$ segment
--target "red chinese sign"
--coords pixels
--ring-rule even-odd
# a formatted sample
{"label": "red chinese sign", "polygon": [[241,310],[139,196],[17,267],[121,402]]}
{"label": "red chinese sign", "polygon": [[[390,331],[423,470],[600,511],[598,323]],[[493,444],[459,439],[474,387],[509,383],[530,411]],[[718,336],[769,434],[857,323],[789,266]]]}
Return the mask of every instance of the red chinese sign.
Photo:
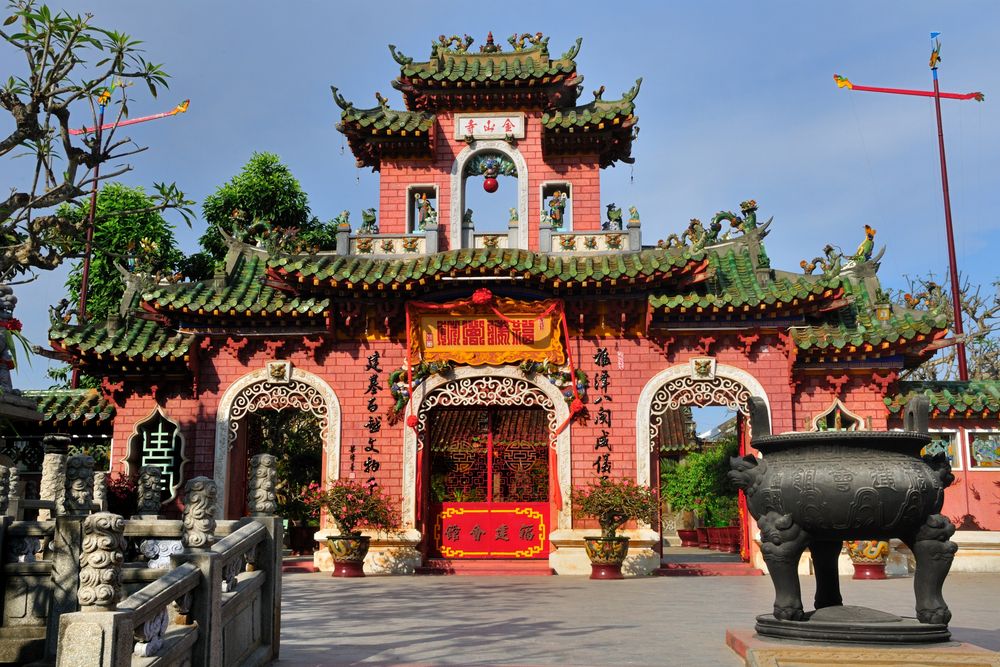
{"label": "red chinese sign", "polygon": [[427,304],[416,302],[410,304],[411,328],[410,336],[411,358],[426,361],[448,361],[472,365],[497,365],[529,361],[547,361],[559,365],[565,363],[560,324],[558,302],[551,300],[532,302],[498,298],[486,304],[475,304],[470,301],[459,304]]}
{"label": "red chinese sign", "polygon": [[548,503],[444,503],[434,525],[434,544],[442,557],[452,558],[540,559],[548,557]]}

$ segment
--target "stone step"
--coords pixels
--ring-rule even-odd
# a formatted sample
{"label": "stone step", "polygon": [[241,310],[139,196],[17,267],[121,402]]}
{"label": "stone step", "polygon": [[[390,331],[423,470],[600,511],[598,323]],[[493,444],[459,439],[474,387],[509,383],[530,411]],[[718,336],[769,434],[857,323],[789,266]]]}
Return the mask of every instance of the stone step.
{"label": "stone step", "polygon": [[44,656],[45,646],[45,627],[37,626],[9,626],[0,628],[0,663],[26,664],[30,662],[41,660]]}
{"label": "stone step", "polygon": [[454,575],[483,576],[552,576],[554,572],[546,560],[506,560],[498,559],[468,560],[428,559],[423,566],[416,568],[416,574],[425,575],[441,575],[445,574]]}
{"label": "stone step", "polygon": [[763,571],[743,562],[665,562],[654,572],[658,576],[763,576]]}

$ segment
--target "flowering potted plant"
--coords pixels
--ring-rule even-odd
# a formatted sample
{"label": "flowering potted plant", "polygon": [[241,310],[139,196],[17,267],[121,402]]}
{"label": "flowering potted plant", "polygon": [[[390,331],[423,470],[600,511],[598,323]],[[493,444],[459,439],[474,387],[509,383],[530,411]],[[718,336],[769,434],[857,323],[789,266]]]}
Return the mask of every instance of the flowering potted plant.
{"label": "flowering potted plant", "polygon": [[370,537],[362,535],[359,529],[363,527],[383,532],[398,528],[400,521],[397,507],[393,500],[384,494],[379,486],[368,487],[355,480],[340,479],[331,483],[326,490],[316,493],[315,498],[318,505],[324,509],[329,517],[336,525],[340,534],[336,536],[327,536],[327,546],[335,562],[334,577],[363,577],[363,562],[370,546]]}
{"label": "flowering potted plant", "polygon": [[651,522],[656,512],[656,500],[648,488],[638,486],[631,480],[614,480],[603,478],[586,487],[574,489],[572,496],[575,515],[596,518],[601,530],[601,537],[584,537],[586,552],[592,563],[591,579],[622,579],[621,566],[628,552],[629,538],[617,536],[617,531],[629,520]]}

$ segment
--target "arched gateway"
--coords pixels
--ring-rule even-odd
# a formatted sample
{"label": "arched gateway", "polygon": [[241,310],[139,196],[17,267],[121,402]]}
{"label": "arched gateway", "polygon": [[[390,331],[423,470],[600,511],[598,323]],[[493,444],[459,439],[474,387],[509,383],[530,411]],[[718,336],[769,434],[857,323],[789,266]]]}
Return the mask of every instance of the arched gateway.
{"label": "arched gateway", "polygon": [[[248,414],[261,410],[276,410],[291,409],[311,413],[320,419],[325,459],[324,479],[331,480],[339,477],[340,439],[340,404],[334,391],[323,379],[312,373],[295,367],[289,361],[272,361],[262,368],[245,375],[230,385],[221,398],[217,409],[214,466],[214,479],[220,490],[226,489],[229,453],[238,436],[240,420]],[[225,516],[227,493],[220,493],[218,497],[217,516]]]}
{"label": "arched gateway", "polygon": [[558,467],[557,476],[562,503],[558,510],[557,527],[568,528],[571,524],[571,509],[569,503],[571,480],[570,454],[571,426],[565,428],[551,442],[551,434],[569,418],[569,409],[560,390],[548,382],[536,383],[516,367],[495,367],[489,368],[459,367],[447,376],[433,376],[414,391],[415,404],[413,410],[419,420],[417,430],[406,428],[404,436],[404,467],[402,493],[404,525],[414,527],[416,520],[416,489],[418,449],[426,449],[429,445],[422,436],[427,433],[428,418],[434,408],[455,407],[514,406],[526,408],[537,407],[544,409],[550,438],[549,447],[554,448]]}
{"label": "arched gateway", "polygon": [[714,358],[695,358],[686,363],[673,366],[660,372],[647,382],[639,397],[636,415],[637,484],[644,485],[650,484],[650,454],[655,446],[664,415],[667,411],[685,406],[703,407],[713,405],[721,405],[748,415],[747,401],[752,396],[760,397],[766,402],[770,416],[770,404],[763,386],[749,373],[739,368],[717,363]]}

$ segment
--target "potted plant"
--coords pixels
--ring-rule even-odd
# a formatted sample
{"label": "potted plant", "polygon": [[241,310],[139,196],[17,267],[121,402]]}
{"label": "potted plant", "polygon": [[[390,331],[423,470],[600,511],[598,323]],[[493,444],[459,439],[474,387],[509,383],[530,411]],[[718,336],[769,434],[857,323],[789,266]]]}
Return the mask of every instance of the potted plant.
{"label": "potted plant", "polygon": [[638,486],[632,480],[613,480],[604,478],[592,483],[587,487],[575,489],[571,497],[576,516],[596,518],[601,530],[601,537],[584,537],[586,552],[592,563],[591,579],[622,579],[621,566],[627,554],[629,538],[617,536],[617,531],[630,519],[650,523],[656,511],[656,500],[648,488]]}
{"label": "potted plant", "polygon": [[363,560],[369,550],[370,536],[362,535],[359,529],[363,527],[384,533],[399,527],[398,509],[394,500],[382,493],[381,486],[367,487],[355,480],[340,479],[331,483],[326,490],[316,493],[316,502],[325,509],[329,517],[336,525],[340,534],[335,536],[327,536],[327,546],[333,558],[335,566],[332,577],[363,577]]}
{"label": "potted plant", "polygon": [[318,496],[321,492],[320,484],[314,482],[304,485],[283,485],[277,495],[278,511],[280,516],[288,520],[289,547],[293,555],[311,555],[316,545],[315,534],[319,527],[319,512],[321,504]]}
{"label": "potted plant", "polygon": [[710,546],[713,550],[735,553],[739,551],[738,507],[736,498],[730,495],[721,495],[708,498],[709,525],[708,529]]}
{"label": "potted plant", "polygon": [[677,527],[677,533],[683,547],[696,547],[698,543],[697,534],[697,521],[695,513],[693,500],[687,492],[687,485],[683,471],[679,470],[681,465],[678,461],[667,458],[661,458],[660,469],[660,496],[665,508],[663,512],[669,512],[674,515]]}
{"label": "potted plant", "polygon": [[729,458],[738,453],[738,443],[735,438],[728,438],[712,445],[704,451],[688,454],[681,463],[670,471],[670,475],[663,483],[664,493],[673,507],[692,510],[699,520],[696,531],[698,547],[727,551],[733,549],[731,545],[734,535],[738,543],[739,531],[736,526],[738,514],[736,501],[737,491],[728,480]]}

